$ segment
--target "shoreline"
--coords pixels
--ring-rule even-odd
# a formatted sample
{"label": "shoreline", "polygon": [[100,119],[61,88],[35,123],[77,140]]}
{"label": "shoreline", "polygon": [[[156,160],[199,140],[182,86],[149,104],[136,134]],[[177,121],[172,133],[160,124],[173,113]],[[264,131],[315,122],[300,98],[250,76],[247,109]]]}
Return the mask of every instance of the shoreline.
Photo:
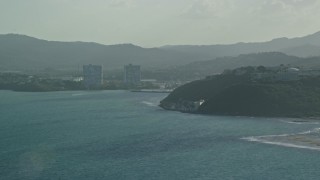
{"label": "shoreline", "polygon": [[140,90],[130,90],[130,92],[147,93],[170,93],[174,90],[168,89],[142,89]]}
{"label": "shoreline", "polygon": [[4,91],[21,92],[28,92],[32,93],[32,92],[36,93],[51,92],[59,92],[76,91],[84,91],[88,92],[105,91],[123,91],[134,92],[151,93],[169,93],[173,91],[171,90],[157,90],[153,89],[147,90],[149,89],[138,90],[120,89],[93,89],[89,90],[85,89],[77,89],[71,90],[73,89],[57,90],[34,90],[30,91],[28,90],[24,90],[6,89],[0,89],[0,91]]}
{"label": "shoreline", "polygon": [[158,106],[167,111],[174,111],[183,113],[194,114],[212,116],[223,116],[242,117],[246,117],[251,118],[249,117],[262,118],[280,118],[297,119],[301,119],[299,120],[295,120],[291,122],[301,123],[308,122],[311,120],[313,120],[320,121],[320,115],[319,117],[315,116],[293,116],[295,115],[284,116],[278,115],[280,116],[274,115],[267,116],[267,115],[262,116],[256,115],[242,115],[224,114],[206,113],[201,112],[197,111],[184,111],[180,109],[174,108],[173,107],[173,106],[164,105],[164,104],[160,102],[160,103]]}
{"label": "shoreline", "polygon": [[316,128],[314,129],[309,131],[293,134],[270,135],[262,136],[254,136],[241,138],[239,139],[245,140],[249,142],[256,142],[266,144],[276,145],[286,147],[290,147],[304,149],[315,150],[320,151],[320,128]]}

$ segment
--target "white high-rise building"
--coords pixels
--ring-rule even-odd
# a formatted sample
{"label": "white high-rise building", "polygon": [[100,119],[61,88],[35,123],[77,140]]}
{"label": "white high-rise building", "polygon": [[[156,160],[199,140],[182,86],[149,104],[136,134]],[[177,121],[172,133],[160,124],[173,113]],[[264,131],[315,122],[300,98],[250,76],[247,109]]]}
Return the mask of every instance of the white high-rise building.
{"label": "white high-rise building", "polygon": [[103,73],[102,66],[100,65],[93,65],[89,64],[91,65],[84,65],[83,68],[83,72],[84,80],[83,78],[84,86],[88,89],[92,89],[99,88],[102,86],[103,82]]}
{"label": "white high-rise building", "polygon": [[140,83],[141,79],[141,75],[140,66],[138,65],[134,65],[131,64],[124,66],[124,82],[127,84],[135,85],[139,83]]}

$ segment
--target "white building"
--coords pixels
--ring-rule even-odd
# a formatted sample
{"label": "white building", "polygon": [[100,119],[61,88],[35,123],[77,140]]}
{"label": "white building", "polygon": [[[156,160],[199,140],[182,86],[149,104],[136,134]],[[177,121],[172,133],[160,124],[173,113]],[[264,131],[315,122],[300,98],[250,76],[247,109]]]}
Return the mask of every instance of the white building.
{"label": "white building", "polygon": [[83,78],[84,86],[88,89],[94,89],[99,88],[102,86],[103,82],[103,75],[102,66],[100,65],[93,65],[89,64],[91,65],[84,65],[83,68]]}
{"label": "white building", "polygon": [[124,66],[124,83],[134,85],[139,84],[141,81],[141,73],[140,66],[138,65],[134,65],[131,64]]}

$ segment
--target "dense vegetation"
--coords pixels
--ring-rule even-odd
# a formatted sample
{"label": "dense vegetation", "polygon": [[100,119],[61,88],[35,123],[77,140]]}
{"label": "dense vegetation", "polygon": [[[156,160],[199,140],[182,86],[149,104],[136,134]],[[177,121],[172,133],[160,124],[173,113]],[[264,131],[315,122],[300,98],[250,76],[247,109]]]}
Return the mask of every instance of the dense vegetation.
{"label": "dense vegetation", "polygon": [[37,92],[53,91],[72,90],[80,90],[84,88],[82,84],[83,83],[77,82],[64,80],[52,79],[45,79],[35,76],[31,76],[22,74],[10,73],[0,73],[0,90],[7,90]]}
{"label": "dense vegetation", "polygon": [[302,117],[309,117],[320,116],[320,77],[307,77],[294,81],[282,81],[272,82],[252,81],[247,74],[241,75],[239,76],[230,74],[228,75],[219,75],[203,80],[195,81],[178,88],[162,101],[160,106],[168,110],[172,104],[176,104],[180,102],[205,100],[205,101],[196,112],[198,113],[224,115],[260,116]]}
{"label": "dense vegetation", "polygon": [[[82,81],[78,82],[71,80],[54,79],[28,75],[16,73],[0,73],[0,90],[11,90],[15,91],[34,92],[58,91],[79,90],[87,90],[84,86]],[[121,90],[144,89],[155,89],[159,88],[158,86],[153,84],[149,82],[142,82],[136,85],[132,85],[123,83],[123,81],[111,80],[104,83],[101,87],[95,88],[89,90]]]}
{"label": "dense vegetation", "polygon": [[[304,86],[307,84],[301,83],[287,84],[283,83],[269,84],[238,84],[227,88],[207,101],[200,107],[199,112],[212,114],[235,115],[270,116],[284,116],[291,117],[320,116],[320,87],[308,86]],[[319,78],[316,83],[320,83]]]}
{"label": "dense vegetation", "polygon": [[246,76],[241,76],[228,75],[224,76],[214,76],[211,78],[200,80],[194,81],[179,87],[172,92],[164,101],[174,102],[181,99],[189,101],[196,101],[200,99],[208,99],[214,96],[220,92],[224,89],[232,85],[237,84],[241,82],[247,82],[248,80]]}

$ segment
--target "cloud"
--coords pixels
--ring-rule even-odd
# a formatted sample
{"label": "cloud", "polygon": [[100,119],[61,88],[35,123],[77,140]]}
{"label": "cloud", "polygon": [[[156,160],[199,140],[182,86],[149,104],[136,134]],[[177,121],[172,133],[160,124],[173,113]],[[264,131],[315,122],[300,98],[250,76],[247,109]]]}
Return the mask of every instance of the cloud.
{"label": "cloud", "polygon": [[319,4],[319,1],[317,0],[264,0],[264,1],[260,7],[259,7],[262,12],[270,14],[268,13],[299,13],[310,9]]}
{"label": "cloud", "polygon": [[182,14],[184,17],[191,18],[209,18],[222,17],[229,12],[229,11],[232,6],[232,1],[230,0],[194,0],[189,7],[186,8]]}
{"label": "cloud", "polygon": [[115,7],[133,7],[135,5],[135,1],[133,0],[108,0],[110,1],[109,4],[110,6]]}
{"label": "cloud", "polygon": [[318,2],[318,0],[277,0],[277,1],[282,3],[288,6],[293,6],[297,8],[302,8],[306,7],[311,6]]}

